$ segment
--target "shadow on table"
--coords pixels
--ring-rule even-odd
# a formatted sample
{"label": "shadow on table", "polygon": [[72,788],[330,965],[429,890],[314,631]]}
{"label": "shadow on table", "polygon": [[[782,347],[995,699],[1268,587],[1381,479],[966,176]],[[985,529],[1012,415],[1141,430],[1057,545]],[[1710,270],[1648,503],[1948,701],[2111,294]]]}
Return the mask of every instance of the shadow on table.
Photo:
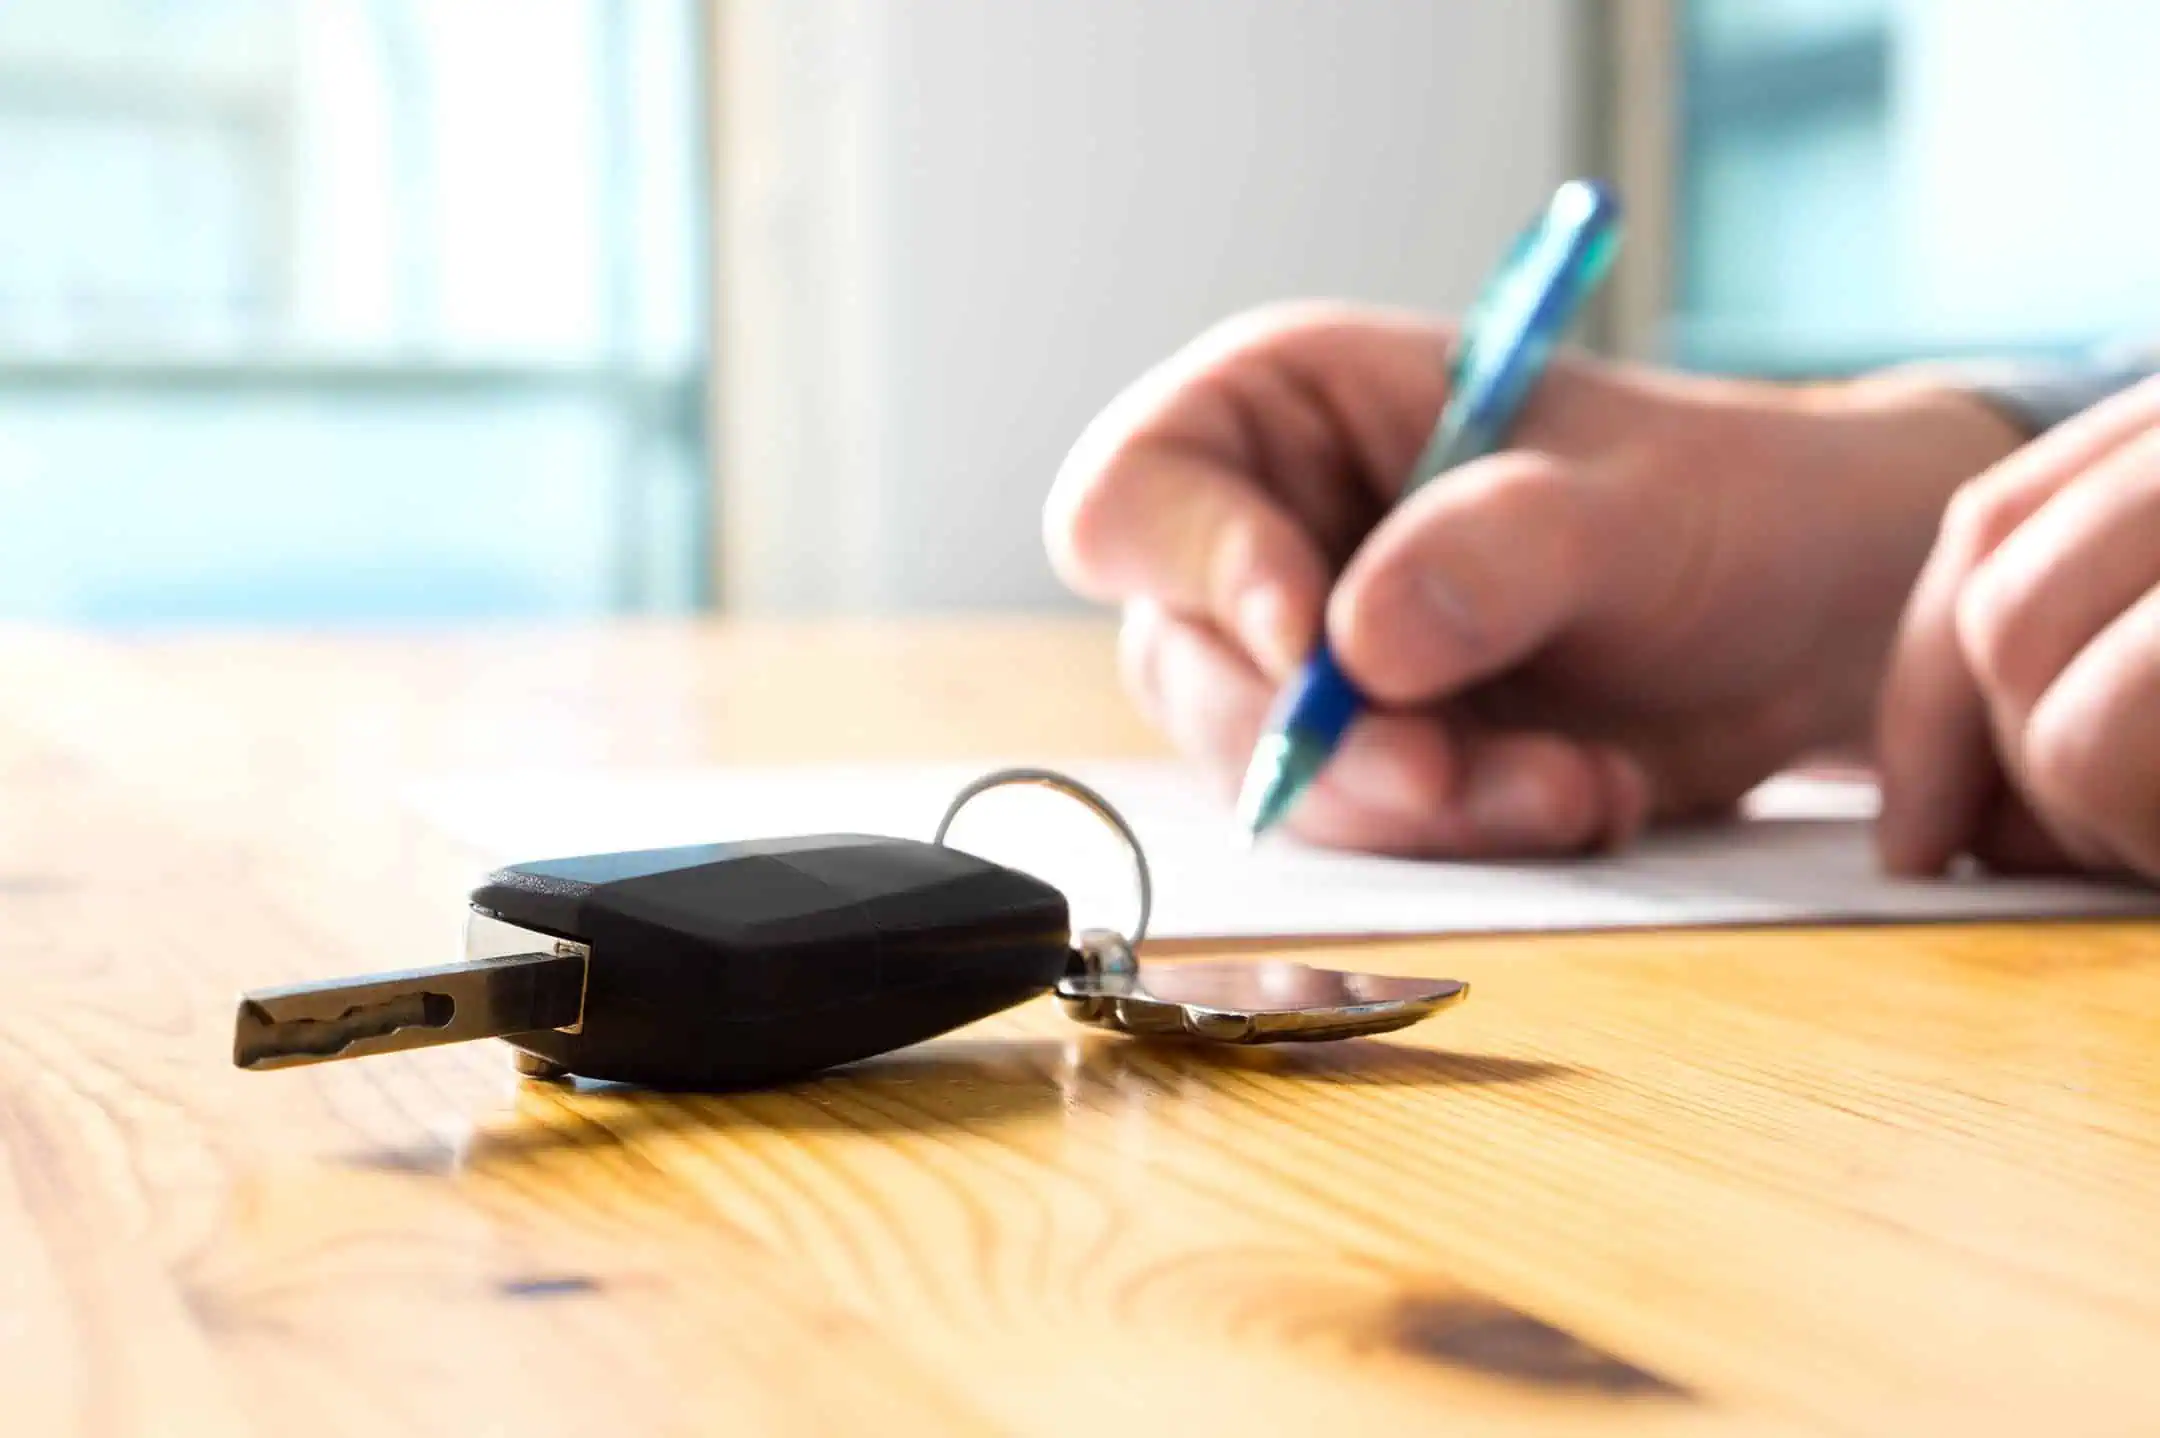
{"label": "shadow on table", "polygon": [[1580,1074],[1569,1066],[1491,1055],[1446,1052],[1373,1039],[1244,1048],[1084,1033],[1067,1038],[946,1038],[778,1088],[730,1093],[673,1093],[585,1081],[521,1083],[514,1109],[454,1143],[418,1149],[382,1149],[352,1156],[355,1166],[398,1172],[443,1173],[541,1152],[614,1148],[654,1139],[694,1139],[753,1131],[804,1135],[979,1131],[1054,1116],[1207,1100],[1235,1087],[1271,1084],[1294,1096],[1345,1086],[1447,1087],[1543,1083]]}

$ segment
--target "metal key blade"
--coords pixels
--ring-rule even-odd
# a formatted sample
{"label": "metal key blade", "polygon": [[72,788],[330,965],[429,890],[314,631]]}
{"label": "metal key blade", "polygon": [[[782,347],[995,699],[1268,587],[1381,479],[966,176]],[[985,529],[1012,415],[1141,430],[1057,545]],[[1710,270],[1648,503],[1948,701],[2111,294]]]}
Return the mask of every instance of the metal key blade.
{"label": "metal key blade", "polygon": [[560,952],[537,952],[473,959],[429,968],[257,990],[241,997],[237,1010],[233,1055],[237,1068],[264,1070],[576,1025],[581,1018],[587,962],[582,946],[563,944]]}

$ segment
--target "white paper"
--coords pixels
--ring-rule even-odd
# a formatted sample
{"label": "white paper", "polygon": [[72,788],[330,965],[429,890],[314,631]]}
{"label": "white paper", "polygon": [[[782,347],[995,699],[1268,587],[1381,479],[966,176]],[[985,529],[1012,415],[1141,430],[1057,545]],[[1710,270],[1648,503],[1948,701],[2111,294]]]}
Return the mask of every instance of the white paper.
{"label": "white paper", "polygon": [[[1877,803],[1871,785],[1787,777],[1751,794],[1744,819],[1713,828],[1653,833],[1620,855],[1535,862],[1441,862],[1385,858],[1306,847],[1276,835],[1250,851],[1222,805],[1179,767],[1161,762],[1049,762],[1098,790],[1129,820],[1147,849],[1156,888],[1150,936],[1165,939],[1286,938],[1834,922],[1879,922],[2160,913],[2160,892],[2079,880],[2028,880],[1982,876],[1923,882],[1885,878],[1876,864],[1869,824]],[[420,787],[408,797],[428,819],[493,863],[788,834],[859,832],[929,839],[954,792],[996,763],[526,772],[455,775]],[[1076,928],[1099,924],[1130,931],[1135,906],[1131,868],[1115,836],[1084,808],[1050,791],[1022,788],[982,795],[955,821],[950,843],[1042,876],[1071,897]]]}

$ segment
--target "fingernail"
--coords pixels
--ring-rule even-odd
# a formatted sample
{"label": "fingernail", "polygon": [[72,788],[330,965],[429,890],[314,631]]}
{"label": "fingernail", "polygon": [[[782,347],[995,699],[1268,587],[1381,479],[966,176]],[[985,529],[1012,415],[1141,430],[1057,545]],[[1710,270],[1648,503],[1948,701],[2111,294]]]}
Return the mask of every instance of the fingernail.
{"label": "fingernail", "polygon": [[1420,570],[1417,574],[1413,590],[1421,607],[1426,610],[1430,622],[1454,633],[1461,641],[1468,642],[1475,638],[1477,627],[1475,616],[1460,592],[1444,576],[1433,570]]}
{"label": "fingernail", "polygon": [[1274,677],[1286,676],[1301,662],[1294,619],[1287,598],[1276,585],[1262,583],[1249,588],[1237,602],[1235,620],[1239,638],[1262,669]]}
{"label": "fingernail", "polygon": [[1478,777],[1465,796],[1465,813],[1481,837],[1490,844],[1506,846],[1542,843],[1547,838],[1551,823],[1551,807],[1545,789],[1530,772],[1502,769]]}
{"label": "fingernail", "polygon": [[1389,669],[1415,676],[1417,684],[1428,685],[1461,671],[1467,651],[1475,647],[1477,632],[1476,618],[1461,593],[1442,573],[1419,568],[1398,579],[1392,593],[1371,611],[1378,628],[1368,633],[1368,642],[1389,654]]}

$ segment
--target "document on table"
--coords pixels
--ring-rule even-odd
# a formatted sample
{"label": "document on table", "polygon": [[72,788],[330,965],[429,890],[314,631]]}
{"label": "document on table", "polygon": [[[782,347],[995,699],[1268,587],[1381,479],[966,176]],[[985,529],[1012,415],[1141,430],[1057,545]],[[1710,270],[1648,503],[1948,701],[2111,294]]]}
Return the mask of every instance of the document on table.
{"label": "document on table", "polygon": [[[1724,825],[1653,833],[1619,855],[1526,862],[1443,862],[1380,857],[1311,848],[1275,835],[1249,851],[1222,801],[1169,762],[1049,762],[1102,793],[1130,821],[1149,855],[1155,888],[1154,939],[1293,938],[1658,927],[2104,916],[2160,914],[2160,893],[2091,881],[1982,877],[1900,882],[1879,872],[1869,834],[1876,794],[1867,784],[1781,776],[1750,795],[1741,818]],[[857,832],[930,839],[952,795],[996,763],[464,773],[416,786],[408,799],[434,825],[493,863],[791,834]],[[956,820],[948,842],[1044,877],[1071,898],[1075,925],[1130,928],[1134,905],[1132,870],[1114,833],[1078,803],[1051,791],[1026,786],[981,795]]]}

